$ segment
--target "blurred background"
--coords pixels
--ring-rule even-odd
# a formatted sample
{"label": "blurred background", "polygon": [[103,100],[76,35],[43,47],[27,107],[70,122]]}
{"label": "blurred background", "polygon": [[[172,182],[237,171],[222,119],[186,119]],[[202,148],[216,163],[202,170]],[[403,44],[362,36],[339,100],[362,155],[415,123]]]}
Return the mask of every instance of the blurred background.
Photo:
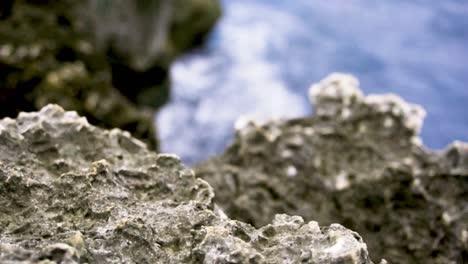
{"label": "blurred background", "polygon": [[311,0],[282,1],[278,0],[222,0],[223,15],[203,48],[181,58],[171,67],[172,89],[172,99],[157,115],[162,151],[180,154],[186,162],[191,163],[205,159],[211,155],[222,152],[233,136],[234,123],[241,116],[261,121],[276,118],[298,117],[312,114],[312,109],[307,96],[308,87],[332,72],[350,72],[360,79],[361,87],[365,93],[396,93],[408,101],[422,105],[428,111],[422,133],[423,143],[431,149],[441,149],[454,140],[468,141],[468,2],[457,0],[436,1],[408,0],[331,0],[327,1]]}
{"label": "blurred background", "polygon": [[152,149],[179,154],[186,163],[195,163],[223,151],[234,135],[234,124],[239,118],[263,121],[275,118],[289,118],[310,115],[313,110],[307,95],[308,88],[332,72],[344,72],[353,74],[360,79],[364,93],[396,93],[408,101],[422,105],[428,111],[422,134],[424,144],[433,149],[441,149],[454,140],[468,141],[468,111],[468,2],[463,0],[428,1],[418,0],[293,0],[289,1],[271,0],[98,0],[1,0],[0,5],[0,117],[14,117],[21,111],[34,111],[49,103],[56,103],[68,110],[76,110],[93,124],[108,128],[122,128],[148,143]]}

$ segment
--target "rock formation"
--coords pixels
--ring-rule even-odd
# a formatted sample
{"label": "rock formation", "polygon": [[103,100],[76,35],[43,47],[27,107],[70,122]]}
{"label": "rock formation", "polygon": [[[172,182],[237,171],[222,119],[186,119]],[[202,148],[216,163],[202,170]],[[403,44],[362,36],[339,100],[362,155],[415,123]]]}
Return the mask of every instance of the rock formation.
{"label": "rock formation", "polygon": [[[201,43],[205,38],[221,14],[221,8],[218,0],[136,0],[132,1],[120,0],[107,1],[103,0],[84,0],[76,9],[74,15],[82,19],[77,26],[81,32],[86,32],[90,34],[98,49],[106,51],[110,59],[113,75],[113,85],[119,89],[125,96],[138,105],[157,107],[164,103],[168,99],[169,91],[168,69],[173,60],[183,52]],[[156,85],[160,89],[154,89]]]}
{"label": "rock formation", "polygon": [[349,75],[333,74],[311,88],[310,95],[316,112],[312,117],[281,121],[274,121],[263,124],[250,123],[236,132],[236,139],[224,154],[197,166],[195,174],[210,183],[216,193],[215,202],[223,208],[229,217],[259,226],[267,224],[278,212],[303,216],[307,221],[312,219],[327,224],[337,222],[360,233],[368,245],[373,258],[384,258],[394,263],[466,263],[468,259],[468,144],[457,142],[442,152],[433,152],[424,148],[419,137],[424,115],[423,108],[405,102],[395,95],[363,95],[355,78]]}
{"label": "rock formation", "polygon": [[146,141],[152,148],[157,148],[154,119],[154,110],[167,101],[169,94],[168,67],[177,55],[201,42],[220,14],[220,8],[217,0],[191,0],[183,1],[161,0],[114,1],[98,0],[75,1],[67,0],[54,1],[49,0],[4,0],[0,4],[0,117],[15,117],[19,111],[31,111],[39,109],[49,103],[56,103],[69,110],[75,110],[89,118],[89,122],[108,128],[118,127],[129,131],[135,136]]}
{"label": "rock formation", "polygon": [[227,218],[212,201],[214,195],[211,186],[205,181],[195,177],[192,171],[183,166],[176,156],[155,153],[148,150],[145,144],[119,129],[105,130],[92,126],[75,112],[66,112],[57,105],[48,105],[39,112],[21,114],[15,119],[6,118],[0,121],[0,263],[39,263],[43,264],[64,263],[295,263],[370,263],[366,246],[358,234],[336,224],[320,228],[316,222],[305,223],[300,216],[275,215],[272,223],[258,229],[244,223]]}

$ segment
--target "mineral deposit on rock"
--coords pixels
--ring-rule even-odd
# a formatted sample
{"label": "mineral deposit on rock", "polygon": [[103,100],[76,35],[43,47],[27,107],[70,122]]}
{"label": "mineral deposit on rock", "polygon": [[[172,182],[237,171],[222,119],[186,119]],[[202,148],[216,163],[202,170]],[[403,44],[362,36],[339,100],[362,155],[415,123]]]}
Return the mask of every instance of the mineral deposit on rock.
{"label": "mineral deposit on rock", "polygon": [[[315,221],[305,222],[300,216],[275,215],[271,223],[257,229],[248,224],[227,218],[213,202],[213,190],[207,182],[195,177],[192,171],[181,164],[176,156],[165,154],[157,154],[148,150],[145,144],[118,129],[104,130],[95,127],[74,112],[67,112],[55,105],[48,105],[39,112],[22,113],[15,119],[5,118],[0,121],[0,263],[48,263],[279,263],[370,263],[366,247],[359,235],[337,224],[321,228]],[[455,222],[453,213],[447,215]]]}
{"label": "mineral deposit on rock", "polygon": [[313,117],[282,121],[275,121],[260,125],[253,122],[238,130],[234,141],[224,154],[197,166],[197,175],[210,183],[216,193],[215,202],[223,208],[228,216],[258,226],[266,224],[278,213],[287,213],[328,224],[337,222],[360,233],[367,243],[372,254],[376,259],[383,258],[395,263],[468,263],[468,144],[457,142],[440,153],[427,150],[421,143],[419,135],[425,113],[421,107],[407,103],[395,95],[363,95],[355,78],[349,75],[333,74],[311,88],[310,95],[315,111]]}

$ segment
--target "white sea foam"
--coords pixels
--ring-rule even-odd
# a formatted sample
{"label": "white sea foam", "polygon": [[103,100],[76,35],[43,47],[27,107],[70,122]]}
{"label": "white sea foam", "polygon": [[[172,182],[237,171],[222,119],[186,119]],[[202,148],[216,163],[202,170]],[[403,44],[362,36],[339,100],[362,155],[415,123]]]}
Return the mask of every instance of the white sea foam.
{"label": "white sea foam", "polygon": [[[172,67],[171,74],[173,82],[173,102],[159,113],[158,122],[163,151],[178,153],[184,160],[189,162],[204,158],[223,149],[227,138],[232,136],[236,120],[243,115],[255,120],[265,120],[276,118],[296,117],[304,115],[309,107],[304,95],[299,95],[290,90],[283,79],[278,65],[270,61],[271,48],[286,49],[285,35],[296,29],[304,28],[294,17],[266,6],[259,5],[254,8],[269,18],[266,20],[251,12],[252,6],[240,5],[231,5],[227,11],[218,32],[219,42],[216,49],[209,54],[189,56],[181,60]],[[249,31],[245,32],[247,26]]]}

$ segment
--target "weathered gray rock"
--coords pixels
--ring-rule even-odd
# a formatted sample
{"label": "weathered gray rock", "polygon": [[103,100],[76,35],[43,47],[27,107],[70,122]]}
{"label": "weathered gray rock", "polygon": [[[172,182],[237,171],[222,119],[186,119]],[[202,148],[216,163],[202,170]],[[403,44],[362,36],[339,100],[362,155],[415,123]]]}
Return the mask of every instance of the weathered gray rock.
{"label": "weathered gray rock", "polygon": [[237,132],[235,141],[224,154],[197,166],[197,175],[209,182],[216,192],[215,201],[224,209],[228,216],[258,226],[266,224],[278,213],[284,213],[303,216],[307,221],[312,219],[327,224],[337,222],[360,233],[368,244],[373,257],[386,259],[395,263],[465,263],[468,258],[468,144],[458,142],[441,153],[430,152],[422,146],[419,134],[425,112],[421,107],[407,103],[395,95],[363,95],[355,78],[349,75],[333,74],[311,88],[310,93],[316,114],[309,118],[270,122],[265,124],[250,123]]}
{"label": "weathered gray rock", "polygon": [[244,223],[229,219],[213,203],[213,191],[208,183],[195,177],[192,171],[183,166],[176,156],[155,153],[148,150],[144,144],[118,129],[107,131],[89,125],[86,119],[80,117],[74,112],[66,112],[56,105],[49,105],[36,113],[21,113],[16,120],[7,118],[0,121],[0,263],[227,263],[370,263],[366,246],[358,234],[336,224],[320,228],[316,222],[305,223],[299,216],[276,215],[272,223],[258,229]]}

